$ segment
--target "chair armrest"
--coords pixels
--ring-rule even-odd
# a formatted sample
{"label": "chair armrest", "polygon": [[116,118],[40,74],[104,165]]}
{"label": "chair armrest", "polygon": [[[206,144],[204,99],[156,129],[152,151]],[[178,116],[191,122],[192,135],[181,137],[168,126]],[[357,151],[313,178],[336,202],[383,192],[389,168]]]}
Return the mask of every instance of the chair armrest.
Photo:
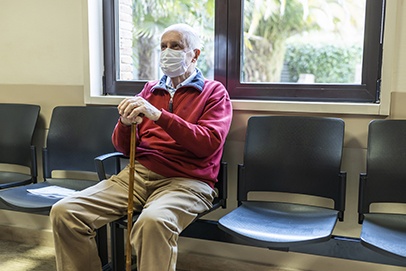
{"label": "chair armrest", "polygon": [[100,181],[106,179],[107,179],[106,170],[105,172],[104,162],[109,159],[113,158],[116,159],[116,174],[120,169],[120,158],[127,158],[120,152],[112,152],[114,153],[109,153],[98,156],[94,159],[95,161],[96,170],[98,177]]}
{"label": "chair armrest", "polygon": [[367,180],[368,176],[366,172],[362,172],[359,176],[359,186],[358,205],[358,223],[361,224],[363,223],[365,210],[370,208],[365,208],[364,195],[365,184]]}
{"label": "chair armrest", "polygon": [[340,171],[339,176],[340,194],[340,198],[337,206],[339,211],[338,217],[339,221],[343,221],[344,220],[344,216],[346,197],[346,190],[347,172],[345,171]]}
{"label": "chair armrest", "polygon": [[227,204],[228,190],[227,192],[228,186],[228,166],[227,162],[223,162],[225,161],[221,162],[220,170],[219,174],[219,178],[221,178],[221,184],[220,182],[221,187],[219,187],[219,195],[220,204],[223,209],[227,208]]}
{"label": "chair armrest", "polygon": [[35,145],[31,145],[30,148],[31,155],[31,159],[32,163],[31,164],[31,171],[32,181],[33,183],[37,183],[37,178],[38,174],[37,169],[37,160],[36,151],[36,147]]}

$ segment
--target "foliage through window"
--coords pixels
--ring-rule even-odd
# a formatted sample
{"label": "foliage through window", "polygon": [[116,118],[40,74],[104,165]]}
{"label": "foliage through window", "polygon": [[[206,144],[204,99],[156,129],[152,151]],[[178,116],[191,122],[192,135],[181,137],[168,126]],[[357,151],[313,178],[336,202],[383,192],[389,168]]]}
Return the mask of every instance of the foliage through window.
{"label": "foliage through window", "polygon": [[227,1],[217,0],[192,1],[188,0],[104,0],[105,66],[105,95],[133,95],[140,91],[147,80],[158,79],[162,74],[159,68],[159,36],[166,27],[174,23],[184,22],[193,26],[201,36],[204,46],[197,65],[206,77],[221,81],[227,88],[232,99],[295,100],[313,101],[360,102],[375,103],[379,102],[383,32],[385,0],[231,0]]}

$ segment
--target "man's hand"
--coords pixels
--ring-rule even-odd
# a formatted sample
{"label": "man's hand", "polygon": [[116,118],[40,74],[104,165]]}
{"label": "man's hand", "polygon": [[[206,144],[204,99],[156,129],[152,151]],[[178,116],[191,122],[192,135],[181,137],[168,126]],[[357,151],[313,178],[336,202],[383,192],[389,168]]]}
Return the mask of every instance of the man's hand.
{"label": "man's hand", "polygon": [[159,110],[144,99],[140,97],[130,97],[132,98],[127,98],[120,102],[117,108],[119,113],[121,117],[121,122],[126,125],[130,125],[134,123],[140,124],[143,120],[143,117],[146,117],[154,121],[158,120],[161,115],[161,111]]}

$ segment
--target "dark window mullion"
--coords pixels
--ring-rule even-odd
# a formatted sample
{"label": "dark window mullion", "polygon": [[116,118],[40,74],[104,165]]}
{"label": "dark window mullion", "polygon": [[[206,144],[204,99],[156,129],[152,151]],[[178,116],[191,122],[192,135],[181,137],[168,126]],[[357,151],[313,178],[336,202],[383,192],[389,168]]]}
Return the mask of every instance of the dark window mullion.
{"label": "dark window mullion", "polygon": [[228,27],[228,62],[227,83],[227,87],[229,91],[232,98],[235,98],[234,91],[240,84],[240,70],[242,49],[241,32],[242,27],[243,23],[243,14],[242,10],[243,6],[243,0],[232,0],[228,1],[231,2],[228,7],[228,14],[229,14],[227,23]]}
{"label": "dark window mullion", "polygon": [[227,18],[228,18],[226,10],[228,10],[228,1],[220,0],[216,0],[215,3],[215,46],[214,75],[214,79],[219,81],[227,87],[227,81],[228,47],[228,43]]}
{"label": "dark window mullion", "polygon": [[379,1],[374,1],[368,0],[366,9],[365,26],[364,48],[363,61],[363,67],[362,80],[366,85],[366,89],[375,100],[379,102],[379,98],[377,95],[378,82],[380,82],[381,76],[383,41],[383,31],[385,8],[385,0]]}
{"label": "dark window mullion", "polygon": [[116,48],[115,41],[115,14],[114,1],[108,0],[103,0],[103,34],[104,56],[104,69],[103,92],[105,95],[112,94],[116,93],[115,85],[116,79],[116,67],[115,63],[116,59],[115,52]]}

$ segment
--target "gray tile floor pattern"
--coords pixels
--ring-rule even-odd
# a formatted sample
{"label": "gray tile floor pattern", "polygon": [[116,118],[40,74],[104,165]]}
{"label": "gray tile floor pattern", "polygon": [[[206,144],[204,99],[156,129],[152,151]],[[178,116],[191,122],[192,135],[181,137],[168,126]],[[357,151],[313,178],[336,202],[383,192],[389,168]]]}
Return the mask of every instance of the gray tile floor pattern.
{"label": "gray tile floor pattern", "polygon": [[[0,240],[0,271],[56,271],[54,251],[54,247],[25,244],[10,241]],[[178,262],[179,265],[177,271],[226,271],[278,271],[289,271],[286,269],[267,266],[256,266],[249,263],[242,264],[225,259],[216,260],[220,262],[216,264],[212,262],[212,258],[203,257],[195,258]],[[227,265],[227,269],[223,267]]]}
{"label": "gray tile floor pattern", "polygon": [[9,241],[0,240],[0,271],[55,271],[56,267],[54,253],[54,248],[50,247],[25,244]]}
{"label": "gray tile floor pattern", "polygon": [[52,271],[56,270],[55,263],[54,253],[54,249],[51,247],[40,246],[23,244],[9,241],[0,241],[0,271]]}

